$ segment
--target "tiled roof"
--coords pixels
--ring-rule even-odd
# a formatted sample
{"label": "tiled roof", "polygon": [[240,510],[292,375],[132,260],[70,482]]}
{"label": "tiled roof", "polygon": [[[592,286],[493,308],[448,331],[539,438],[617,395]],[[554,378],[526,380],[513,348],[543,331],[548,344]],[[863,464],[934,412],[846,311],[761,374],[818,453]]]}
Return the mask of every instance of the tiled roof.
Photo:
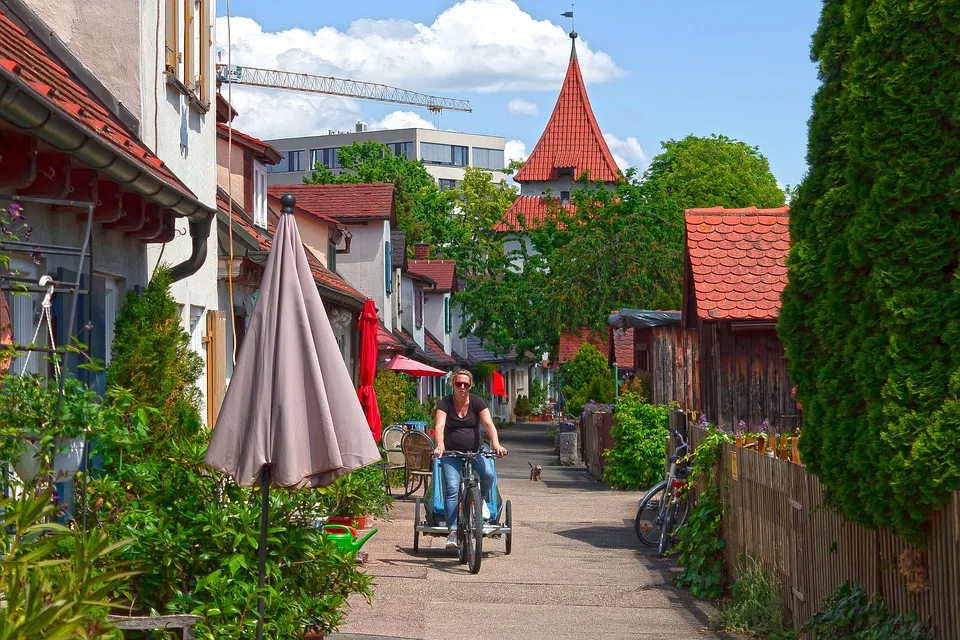
{"label": "tiled roof", "polygon": [[429,331],[425,331],[425,344],[427,353],[439,363],[441,363],[445,366],[455,366],[458,364],[457,360],[445,352],[439,340],[432,335]]}
{"label": "tiled roof", "polygon": [[[301,207],[298,200],[294,207],[295,214],[314,217],[330,225],[337,225],[341,223],[328,216],[311,212]],[[280,215],[281,205],[280,200],[280,196],[275,196],[271,191],[272,187],[268,187],[268,209],[275,215]],[[283,193],[288,192],[284,189]]]}
{"label": "tiled roof", "polygon": [[697,314],[702,320],[776,320],[780,307],[780,296],[787,281],[786,257],[790,247],[789,222],[789,208],[759,209],[753,207],[742,209],[715,208],[692,209],[685,211],[686,229],[686,252],[689,257]]}
{"label": "tiled roof", "polygon": [[[609,361],[610,351],[609,338],[605,335],[601,336],[601,332],[584,327],[565,330],[561,334],[558,355],[558,362],[563,365],[573,359],[583,343],[588,342],[598,349]],[[620,369],[632,369],[634,365],[634,342],[633,329],[629,328],[622,331],[613,331],[614,347],[614,356]]]}
{"label": "tiled roof", "polygon": [[[574,211],[573,205],[567,204],[561,205],[558,199],[539,196],[522,196],[517,196],[504,215],[501,222],[497,224],[494,230],[501,233],[514,231],[518,232],[527,229],[539,228],[548,215],[554,215],[550,207],[561,206],[569,211]],[[521,217],[524,224],[521,226]]]}
{"label": "tiled roof", "polygon": [[466,358],[470,363],[491,362],[502,362],[502,358],[495,355],[486,349],[481,339],[475,336],[469,335],[465,339],[467,349]]}
{"label": "tiled roof", "polygon": [[408,271],[413,275],[428,278],[436,282],[435,291],[440,292],[450,292],[455,290],[456,282],[455,272],[456,262],[452,260],[408,260]]}
{"label": "tiled roof", "polygon": [[[270,144],[235,129],[232,129],[232,140],[234,144],[247,149],[254,153],[258,160],[267,164],[275,165],[279,163],[282,159],[280,152]],[[217,130],[218,137],[227,140],[231,134],[227,125],[222,123],[217,123]]]}
{"label": "tiled roof", "polygon": [[135,135],[113,114],[100,104],[88,90],[70,78],[69,74],[5,15],[0,13],[0,72],[26,85],[53,108],[94,133],[102,140],[112,146],[134,164],[173,187],[185,197],[196,202],[196,197],[155,154],[143,146]]}
{"label": "tiled roof", "polygon": [[397,337],[392,333],[388,331],[381,322],[378,326],[378,333],[377,337],[378,341],[378,348],[381,350],[392,350],[396,351],[403,350],[403,346]]}
{"label": "tiled roof", "polygon": [[584,171],[588,171],[590,179],[608,182],[617,181],[620,172],[605,140],[591,108],[577,58],[574,43],[568,69],[554,110],[536,146],[521,168],[515,173],[514,180],[520,182],[557,180],[557,168],[574,168],[574,178],[579,178]]}
{"label": "tiled roof", "polygon": [[310,214],[330,218],[346,223],[354,221],[379,220],[388,220],[394,216],[394,188],[393,184],[377,183],[346,183],[348,184],[296,185],[272,185],[267,188],[270,196],[278,199],[287,192],[296,196],[296,205]]}

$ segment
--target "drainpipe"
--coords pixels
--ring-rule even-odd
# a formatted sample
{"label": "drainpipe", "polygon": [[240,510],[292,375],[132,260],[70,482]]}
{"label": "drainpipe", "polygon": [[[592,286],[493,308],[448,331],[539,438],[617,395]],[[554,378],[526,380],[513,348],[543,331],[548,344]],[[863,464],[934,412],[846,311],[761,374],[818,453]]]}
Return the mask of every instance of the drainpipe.
{"label": "drainpipe", "polygon": [[172,267],[170,271],[170,275],[173,282],[184,279],[196,273],[203,264],[207,257],[207,243],[212,227],[213,215],[209,215],[201,220],[190,220],[189,225],[192,247],[191,255],[184,261]]}

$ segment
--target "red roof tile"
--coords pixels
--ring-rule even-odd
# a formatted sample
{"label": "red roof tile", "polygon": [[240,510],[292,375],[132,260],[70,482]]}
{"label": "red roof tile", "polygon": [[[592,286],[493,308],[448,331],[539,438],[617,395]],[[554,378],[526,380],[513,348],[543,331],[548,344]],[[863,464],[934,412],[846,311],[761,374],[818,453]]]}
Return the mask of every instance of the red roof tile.
{"label": "red roof tile", "polygon": [[555,108],[536,146],[521,168],[515,173],[514,180],[520,182],[557,180],[557,168],[573,168],[575,179],[588,170],[590,179],[608,182],[617,180],[620,172],[605,140],[592,110],[581,73],[574,43],[568,68]]}
{"label": "red roof tile", "polygon": [[[269,251],[272,244],[272,239],[264,234],[243,216],[235,213],[233,217],[233,222],[253,237],[259,243],[261,251]],[[217,204],[219,209],[225,213],[229,213],[229,203],[218,191],[217,198]],[[236,202],[233,203],[236,211]]]}
{"label": "red roof tile", "polygon": [[114,147],[135,164],[157,178],[173,186],[187,198],[196,201],[196,197],[166,166],[155,154],[143,146],[134,134],[128,130],[121,120],[101,105],[89,91],[76,81],[42,49],[30,40],[22,30],[0,11],[0,66],[5,74],[27,85],[52,107],[98,135],[101,139]]}
{"label": "red roof tile", "polygon": [[627,328],[622,331],[614,330],[613,335],[616,362],[620,369],[633,369],[635,365],[634,358],[634,328]]}
{"label": "red roof tile", "polygon": [[588,342],[598,349],[604,356],[608,356],[608,346],[606,338],[600,336],[599,332],[590,329],[582,328],[571,329],[565,330],[561,333],[558,356],[558,360],[560,364],[565,364],[574,358],[577,352],[584,343]]}
{"label": "red roof tile", "polygon": [[403,346],[396,336],[392,333],[388,331],[381,322],[378,326],[378,333],[377,337],[378,341],[378,349],[383,350],[391,350],[398,351],[403,349]]}
{"label": "red roof tile", "polygon": [[439,340],[432,335],[429,331],[425,331],[425,342],[426,352],[439,363],[449,366],[454,366],[458,364],[457,360],[445,352]]}
{"label": "red roof tile", "polygon": [[394,188],[393,184],[375,183],[346,183],[348,184],[298,185],[273,185],[268,187],[268,192],[271,197],[279,199],[283,194],[290,193],[296,197],[296,206],[311,214],[347,223],[354,221],[379,220],[388,220],[394,216]]}
{"label": "red roof tile", "polygon": [[573,211],[574,207],[570,204],[560,205],[558,199],[539,196],[517,196],[504,215],[503,219],[493,229],[498,232],[522,231],[521,216],[526,229],[539,228],[548,215],[551,215],[550,206],[562,206],[569,211]]}
{"label": "red roof tile", "polygon": [[433,291],[442,292],[451,292],[455,290],[456,286],[456,279],[455,274],[456,262],[452,260],[408,260],[408,270],[412,275],[429,278],[437,283]]}
{"label": "red roof tile", "polygon": [[[282,159],[280,152],[270,144],[235,129],[232,129],[232,141],[236,145],[249,150],[255,154],[258,160],[267,164],[275,165],[279,163]],[[217,122],[217,131],[218,137],[227,140],[230,135],[230,128],[225,124]]]}
{"label": "red roof tile", "polygon": [[789,222],[789,208],[763,209],[754,208],[730,209],[716,207],[707,209],[691,209],[686,211],[686,252],[689,258],[698,318],[705,320],[776,320],[780,306],[780,296],[787,281],[786,257],[790,247]]}

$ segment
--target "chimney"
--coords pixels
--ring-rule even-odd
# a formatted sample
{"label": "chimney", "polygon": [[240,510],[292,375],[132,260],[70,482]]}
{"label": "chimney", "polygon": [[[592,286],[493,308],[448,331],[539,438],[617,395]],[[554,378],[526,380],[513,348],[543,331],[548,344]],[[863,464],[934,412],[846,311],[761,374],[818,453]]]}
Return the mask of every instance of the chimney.
{"label": "chimney", "polygon": [[429,259],[429,245],[425,243],[418,243],[414,245],[414,259],[419,260],[425,260]]}
{"label": "chimney", "polygon": [[356,133],[368,131],[367,130],[367,124],[361,121],[359,121],[356,125]]}

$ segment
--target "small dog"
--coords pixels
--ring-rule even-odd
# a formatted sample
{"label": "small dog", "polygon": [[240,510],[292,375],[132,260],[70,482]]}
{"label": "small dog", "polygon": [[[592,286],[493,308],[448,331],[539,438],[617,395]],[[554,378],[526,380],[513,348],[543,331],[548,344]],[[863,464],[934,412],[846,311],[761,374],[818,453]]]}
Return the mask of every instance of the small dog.
{"label": "small dog", "polygon": [[534,465],[528,461],[528,465],[531,467],[530,478],[531,481],[542,481],[542,466],[539,464]]}

